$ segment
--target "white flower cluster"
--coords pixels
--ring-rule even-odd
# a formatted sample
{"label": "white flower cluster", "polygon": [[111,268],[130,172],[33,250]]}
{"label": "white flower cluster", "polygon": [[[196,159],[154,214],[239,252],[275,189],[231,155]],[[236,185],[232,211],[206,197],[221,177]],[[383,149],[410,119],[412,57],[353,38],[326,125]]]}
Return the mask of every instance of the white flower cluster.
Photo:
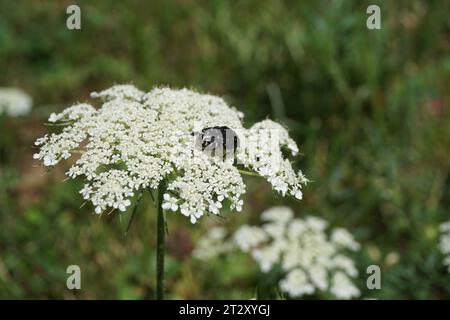
{"label": "white flower cluster", "polygon": [[[194,92],[186,89],[174,90],[167,88],[155,88],[146,94],[130,85],[116,85],[109,89],[91,95],[104,101],[99,109],[85,103],[73,105],[60,113],[50,115],[49,121],[64,124],[62,132],[46,135],[35,142],[41,150],[33,156],[48,166],[52,166],[76,153],[81,153],[80,157],[67,173],[72,179],[83,175],[87,181],[81,192],[84,198],[92,202],[98,214],[110,208],[125,211],[134,193],[144,188],[156,189],[162,180],[166,179],[168,183],[163,206],[167,210],[178,211],[189,218],[193,224],[206,213],[218,214],[226,198],[230,204],[230,209],[240,211],[243,204],[241,197],[246,188],[235,162],[264,176],[280,194],[290,194],[301,200],[301,187],[308,182],[303,175],[294,171],[289,161],[282,157],[282,148],[287,147],[294,155],[299,149],[283,127],[269,120],[259,123],[248,129],[242,127],[243,114],[230,107],[219,97]],[[210,127],[228,127],[238,132],[241,142],[251,141],[251,148],[245,145],[236,152],[236,161],[225,161],[220,158],[211,156],[196,146],[194,133]],[[271,149],[261,139],[264,129],[277,133],[278,140],[272,137]]]}
{"label": "white flower cluster", "polygon": [[317,290],[328,291],[338,298],[345,299],[359,296],[360,292],[350,279],[356,277],[358,273],[352,260],[344,254],[345,248],[354,251],[359,250],[360,246],[347,230],[340,228],[334,229],[329,238],[326,232],[327,224],[325,220],[311,216],[304,219],[295,219],[292,209],[285,207],[274,207],[262,213],[262,220],[266,222],[260,227],[243,226],[235,233],[234,238],[239,248],[245,252],[249,252],[259,265],[262,272],[267,272],[279,266],[285,275],[279,283],[281,290],[292,297],[299,297],[312,294]]}
{"label": "white flower cluster", "polygon": [[356,251],[361,247],[347,230],[340,228],[334,229],[328,238],[326,231],[327,225],[326,221],[316,217],[308,217],[304,219],[294,219],[292,210],[287,207],[273,207],[262,213],[262,218],[265,222],[262,227],[244,225],[239,228],[229,241],[222,227],[218,230],[212,229],[205,238],[201,239],[195,251],[194,257],[204,261],[231,251],[231,247],[237,248],[244,252],[249,253],[258,264],[262,272],[266,273],[275,270],[281,270],[279,285],[281,290],[292,298],[300,297],[313,294],[317,291],[328,292],[340,299],[349,299],[360,295],[359,289],[353,284],[352,279],[359,275],[352,259],[345,255],[345,250]]}
{"label": "white flower cluster", "polygon": [[32,107],[32,99],[30,96],[20,89],[14,88],[0,88],[0,114],[5,113],[10,116],[15,117],[25,115],[29,113]]}
{"label": "white flower cluster", "polygon": [[192,254],[194,258],[204,261],[210,260],[220,255],[228,253],[234,249],[233,243],[226,240],[227,234],[226,229],[222,227],[213,227],[199,240]]}
{"label": "white flower cluster", "polygon": [[441,252],[445,257],[444,260],[444,264],[447,268],[448,272],[450,272],[450,221],[447,222],[440,225],[441,236],[440,237],[439,248]]}
{"label": "white flower cluster", "polygon": [[279,124],[270,120],[264,120],[254,125],[248,130],[241,134],[242,143],[243,147],[240,150],[238,157],[239,161],[247,167],[252,169],[265,178],[272,184],[273,188],[284,196],[288,193],[298,199],[302,199],[301,185],[307,183],[308,181],[300,170],[298,173],[294,172],[290,162],[283,157],[282,149],[285,148],[294,156],[298,154],[298,148],[294,140],[290,139],[286,129]]}

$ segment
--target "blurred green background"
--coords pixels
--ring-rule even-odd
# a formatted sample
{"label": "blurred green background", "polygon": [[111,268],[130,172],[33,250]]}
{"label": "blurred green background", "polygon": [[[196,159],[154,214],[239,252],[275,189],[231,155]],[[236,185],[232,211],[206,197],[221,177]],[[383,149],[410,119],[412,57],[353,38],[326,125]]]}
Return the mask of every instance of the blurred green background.
{"label": "blurred green background", "polygon": [[[50,112],[61,110],[74,102],[87,100],[91,91],[104,89],[118,83],[131,83],[146,92],[156,85],[190,88],[219,95],[246,114],[246,126],[267,117],[287,124],[303,155],[296,165],[314,182],[304,189],[304,199],[300,203],[276,196],[262,179],[246,177],[248,187],[243,213],[226,215],[226,220],[206,218],[194,226],[179,214],[168,214],[169,225],[167,269],[168,298],[253,298],[258,281],[257,267],[247,257],[231,256],[207,265],[190,259],[196,241],[213,225],[224,225],[232,229],[243,223],[258,221],[258,215],[271,205],[290,205],[299,217],[310,214],[326,218],[334,226],[344,227],[353,233],[364,249],[354,257],[361,272],[358,283],[363,298],[398,299],[450,299],[450,275],[445,271],[438,248],[438,224],[450,219],[450,112],[450,1],[323,1],[218,1],[44,1],[0,0],[0,87],[20,87],[34,98],[34,109],[29,116],[18,118],[1,117],[0,218],[0,298],[83,298],[153,298],[155,286],[155,214],[150,204],[141,207],[128,235],[124,235],[130,213],[98,217],[88,205],[81,208],[80,181],[62,182],[70,161],[47,173],[32,158],[34,140],[49,130],[43,125]],[[365,290],[366,266],[379,264],[382,271],[382,290]],[[71,291],[66,288],[66,267],[73,263],[82,268],[82,291]],[[69,31],[66,27],[66,6],[75,3],[81,7],[82,31]],[[371,3],[381,6],[381,30],[368,31],[366,9]]]}

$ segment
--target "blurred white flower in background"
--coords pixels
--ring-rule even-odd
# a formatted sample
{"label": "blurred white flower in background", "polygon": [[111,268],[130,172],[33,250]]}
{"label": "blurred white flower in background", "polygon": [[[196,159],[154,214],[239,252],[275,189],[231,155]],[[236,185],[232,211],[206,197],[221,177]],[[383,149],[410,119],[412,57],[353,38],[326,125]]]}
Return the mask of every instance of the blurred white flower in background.
{"label": "blurred white flower in background", "polygon": [[12,117],[16,117],[26,115],[31,111],[32,107],[32,98],[26,93],[22,90],[17,88],[0,88],[0,114],[4,113]]}
{"label": "blurred white flower in background", "polygon": [[[281,125],[269,120],[263,121],[246,130],[242,125],[242,113],[229,106],[219,97],[194,92],[186,89],[174,90],[167,88],[155,88],[146,94],[130,85],[118,85],[99,93],[93,93],[91,97],[103,99],[103,103],[99,109],[85,103],[75,105],[58,114],[51,114],[49,121],[65,125],[61,133],[46,135],[35,142],[41,150],[33,156],[48,166],[52,166],[76,153],[82,153],[80,157],[67,173],[72,179],[83,175],[87,181],[81,192],[84,198],[92,202],[96,213],[101,213],[109,208],[125,211],[131,203],[129,199],[137,192],[147,188],[156,189],[163,179],[168,181],[163,207],[184,214],[193,224],[205,214],[218,214],[226,199],[232,210],[241,211],[243,202],[241,196],[246,191],[241,175],[245,168],[267,179],[281,195],[292,195],[298,199],[302,198],[301,187],[308,182],[301,172],[295,172],[288,160],[283,158],[282,149],[286,148],[292,154],[297,154],[298,147]],[[237,133],[241,146],[235,153],[235,157],[226,159],[208,154],[196,146],[195,136],[206,128],[229,128]]]}
{"label": "blurred white flower in background", "polygon": [[447,268],[448,272],[450,272],[450,221],[447,222],[440,225],[440,231],[441,233],[439,243],[439,248],[441,252],[444,256],[444,264]]}
{"label": "blurred white flower in background", "polygon": [[[250,253],[257,262],[263,272],[268,272],[279,265],[285,275],[280,282],[280,289],[291,297],[300,297],[306,294],[311,294],[318,290],[324,291],[328,290],[338,298],[347,299],[359,296],[359,291],[350,279],[359,275],[352,259],[343,254],[346,249],[353,251],[359,250],[360,246],[348,231],[341,228],[333,230],[328,238],[326,231],[327,221],[317,217],[308,217],[303,219],[295,218],[292,209],[285,207],[274,207],[262,213],[262,218],[265,222],[260,229],[267,238],[250,247]],[[253,234],[246,231],[248,227],[242,226],[236,233],[235,237],[240,239],[236,244],[244,251],[248,251],[248,243],[254,241]]]}
{"label": "blurred white flower in background", "polygon": [[241,250],[245,252],[249,252],[251,248],[255,247],[264,242],[269,238],[264,231],[260,228],[256,226],[252,226],[244,225],[239,230],[239,231],[234,234],[234,240]]}
{"label": "blurred white flower in background", "polygon": [[212,227],[203,237],[199,239],[195,248],[192,253],[194,257],[198,259],[203,261],[210,260],[220,255],[230,252],[234,248],[232,243],[226,240],[227,233],[225,228],[221,227]]}
{"label": "blurred white flower in background", "polygon": [[[352,259],[346,255],[346,252],[359,250],[360,246],[346,229],[338,228],[327,232],[327,222],[321,218],[309,216],[303,219],[294,218],[294,213],[289,207],[272,207],[262,213],[261,217],[264,222],[262,227],[243,225],[233,235],[230,240],[226,240],[226,235],[220,235],[223,242],[228,241],[244,252],[249,253],[258,264],[262,272],[266,273],[275,270],[281,270],[279,286],[282,291],[290,297],[295,298],[313,294],[317,291],[328,292],[340,299],[348,299],[360,296],[360,292],[353,282],[353,278],[357,276],[358,272]],[[212,258],[223,253],[221,250],[214,251],[214,246],[206,250],[208,259]],[[201,248],[195,250],[200,252]],[[197,252],[197,257],[201,256]]]}

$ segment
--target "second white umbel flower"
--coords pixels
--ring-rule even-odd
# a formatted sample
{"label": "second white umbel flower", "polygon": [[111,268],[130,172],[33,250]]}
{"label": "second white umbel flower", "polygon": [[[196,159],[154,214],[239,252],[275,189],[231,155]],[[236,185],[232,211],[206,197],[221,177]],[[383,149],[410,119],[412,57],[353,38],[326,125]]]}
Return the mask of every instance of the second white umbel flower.
{"label": "second white umbel flower", "polygon": [[294,212],[288,207],[273,207],[261,213],[264,223],[261,227],[244,225],[239,228],[234,235],[234,241],[241,250],[249,253],[258,264],[262,272],[266,273],[275,268],[281,268],[283,276],[279,283],[280,289],[286,294],[294,298],[313,294],[317,291],[328,292],[340,299],[348,299],[360,296],[360,291],[353,283],[353,278],[357,276],[358,272],[352,259],[345,254],[346,250],[354,251],[359,250],[360,246],[349,232],[342,228],[335,228],[328,237],[327,227],[328,223],[321,218],[310,216],[303,219],[294,218]]}
{"label": "second white umbel flower", "polygon": [[360,246],[346,229],[336,228],[327,233],[327,222],[321,218],[310,216],[302,219],[294,217],[294,212],[288,207],[273,207],[260,214],[264,225],[258,226],[242,225],[229,239],[223,227],[211,228],[200,241],[193,253],[195,258],[205,261],[227,254],[237,248],[248,254],[255,260],[263,274],[276,272],[276,284],[287,297],[296,298],[313,295],[320,292],[326,292],[339,299],[350,299],[360,296],[360,291],[354,283],[354,278],[359,274],[353,261],[346,253],[359,250]]}

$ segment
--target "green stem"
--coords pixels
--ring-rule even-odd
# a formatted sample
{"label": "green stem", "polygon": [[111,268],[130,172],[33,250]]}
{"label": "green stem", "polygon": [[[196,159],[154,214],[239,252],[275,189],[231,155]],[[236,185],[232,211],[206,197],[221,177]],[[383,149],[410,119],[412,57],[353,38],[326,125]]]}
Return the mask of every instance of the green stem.
{"label": "green stem", "polygon": [[163,208],[162,209],[163,196],[166,190],[166,181],[162,180],[158,188],[157,219],[157,257],[156,261],[157,267],[157,281],[156,296],[157,300],[164,300],[164,267],[165,245],[165,220]]}
{"label": "green stem", "polygon": [[245,175],[252,176],[257,176],[259,177],[260,175],[258,173],[245,170],[241,169],[238,169],[239,172]]}

